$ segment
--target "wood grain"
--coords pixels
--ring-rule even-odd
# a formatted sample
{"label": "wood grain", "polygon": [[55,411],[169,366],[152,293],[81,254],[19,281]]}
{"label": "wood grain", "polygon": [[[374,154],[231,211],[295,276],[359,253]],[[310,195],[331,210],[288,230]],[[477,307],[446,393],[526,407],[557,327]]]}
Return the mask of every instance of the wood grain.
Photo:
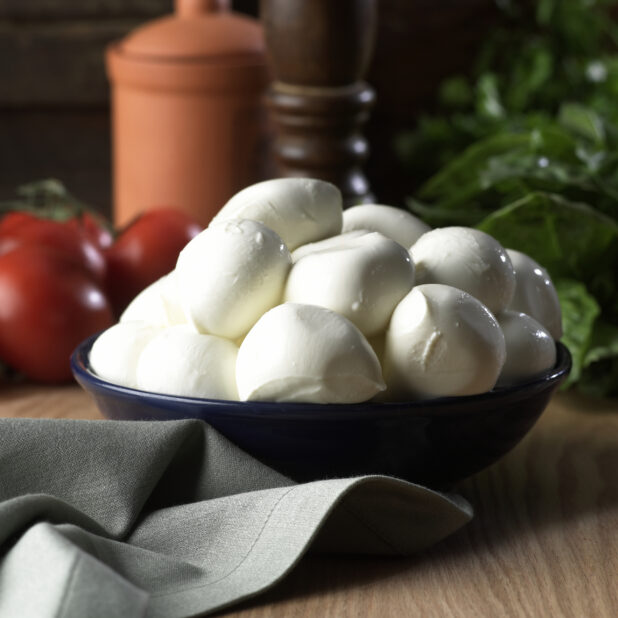
{"label": "wood grain", "polygon": [[173,0],[86,0],[28,0],[1,0],[0,5],[0,18],[7,18],[19,20],[30,19],[58,19],[92,17],[96,19],[120,16],[139,16],[150,17],[170,12],[173,7]]}
{"label": "wood grain", "polygon": [[68,105],[86,107],[106,105],[108,97],[108,85],[105,73],[103,51],[106,45],[113,40],[119,39],[139,24],[139,19],[125,19],[94,21],[44,22],[22,25],[16,25],[10,22],[0,23],[0,82],[11,86],[0,89],[0,106],[16,108],[37,105],[53,106]]}
{"label": "wood grain", "polygon": [[14,199],[16,187],[36,179],[54,177],[62,180],[72,193],[107,216],[111,215],[109,114],[106,109],[96,110],[15,110],[0,110],[0,201]]}
{"label": "wood grain", "polygon": [[50,387],[25,383],[5,384],[0,387],[0,417],[37,418],[64,418],[87,419],[98,419],[102,418],[94,402],[87,394],[74,384]]}
{"label": "wood grain", "polygon": [[[410,616],[462,618],[481,616],[519,616],[613,617],[618,613],[618,402],[587,400],[571,393],[557,395],[530,434],[503,460],[455,488],[475,506],[475,519],[465,528],[428,551],[408,559],[378,559],[366,557],[306,556],[282,583],[269,592],[222,615],[246,618],[284,617]],[[4,385],[0,394],[0,416],[100,418],[93,401],[75,386],[47,387],[27,385]]]}

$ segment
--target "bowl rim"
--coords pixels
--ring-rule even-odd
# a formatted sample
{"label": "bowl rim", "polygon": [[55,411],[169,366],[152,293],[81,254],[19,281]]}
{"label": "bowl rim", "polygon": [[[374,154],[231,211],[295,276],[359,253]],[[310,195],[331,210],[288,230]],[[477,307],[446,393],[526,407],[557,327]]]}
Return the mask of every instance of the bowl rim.
{"label": "bowl rim", "polygon": [[397,416],[401,414],[423,416],[427,414],[443,416],[474,414],[482,410],[490,410],[500,404],[528,398],[542,391],[555,388],[566,379],[571,369],[572,361],[568,348],[560,342],[556,342],[556,363],[552,369],[525,382],[515,385],[495,388],[488,392],[474,395],[441,397],[432,399],[386,402],[369,400],[364,402],[345,404],[319,404],[315,403],[247,401],[208,399],[156,393],[123,386],[104,380],[93,372],[89,364],[89,351],[100,333],[96,333],[80,343],[71,356],[71,368],[75,378],[85,390],[100,394],[114,394],[125,399],[134,399],[160,407],[167,403],[183,406],[194,411],[207,408],[214,412],[241,417],[245,416],[314,418],[318,415],[335,419],[376,415]]}

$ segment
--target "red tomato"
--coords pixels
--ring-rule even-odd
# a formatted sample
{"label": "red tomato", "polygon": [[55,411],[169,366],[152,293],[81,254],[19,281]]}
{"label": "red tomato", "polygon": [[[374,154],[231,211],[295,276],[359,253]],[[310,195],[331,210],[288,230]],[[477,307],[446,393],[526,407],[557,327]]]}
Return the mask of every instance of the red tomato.
{"label": "red tomato", "polygon": [[102,290],[87,274],[84,270],[57,252],[33,245],[22,245],[0,257],[0,358],[32,379],[49,382],[65,381],[71,378],[69,358],[76,345],[90,335],[108,327],[114,322],[111,308]]}
{"label": "red tomato", "polygon": [[4,215],[0,221],[0,236],[13,232],[14,232],[24,225],[36,220],[38,219],[34,214],[22,211],[11,211]]}
{"label": "red tomato", "polygon": [[42,246],[61,254],[75,264],[85,269],[94,280],[102,282],[105,276],[106,265],[103,252],[82,234],[63,223],[51,220],[33,217],[29,218],[18,218],[17,215],[26,213],[11,213],[16,215],[11,225],[4,225],[9,229],[2,230],[0,225],[0,255],[4,254],[19,246],[26,245]]}
{"label": "red tomato", "polygon": [[106,252],[107,264],[107,289],[114,311],[119,316],[133,298],[147,286],[174,269],[180,250],[203,229],[198,223],[186,214],[178,210],[161,208],[147,211],[122,230],[115,242]]}
{"label": "red tomato", "polygon": [[105,249],[111,246],[113,242],[113,236],[109,229],[93,215],[85,211],[81,216],[70,218],[66,223],[67,226],[79,232],[101,249]]}

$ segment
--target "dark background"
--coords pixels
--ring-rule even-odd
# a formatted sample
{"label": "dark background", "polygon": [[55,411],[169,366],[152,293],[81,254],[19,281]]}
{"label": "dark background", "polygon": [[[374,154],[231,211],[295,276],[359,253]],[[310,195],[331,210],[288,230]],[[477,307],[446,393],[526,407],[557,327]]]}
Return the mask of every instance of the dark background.
{"label": "dark background", "polygon": [[[172,0],[0,0],[0,200],[11,197],[17,184],[45,177],[55,177],[62,180],[74,194],[109,214],[111,193],[108,88],[103,62],[103,49],[109,41],[119,38],[138,25],[172,10]],[[379,26],[373,62],[367,79],[377,90],[377,104],[366,132],[373,150],[366,170],[379,201],[400,204],[415,182],[399,167],[392,150],[392,138],[398,131],[412,126],[419,109],[430,106],[435,86],[443,76],[466,69],[480,40],[491,24],[495,12],[493,0],[379,0]],[[258,14],[258,0],[234,0],[233,9],[254,15]]]}

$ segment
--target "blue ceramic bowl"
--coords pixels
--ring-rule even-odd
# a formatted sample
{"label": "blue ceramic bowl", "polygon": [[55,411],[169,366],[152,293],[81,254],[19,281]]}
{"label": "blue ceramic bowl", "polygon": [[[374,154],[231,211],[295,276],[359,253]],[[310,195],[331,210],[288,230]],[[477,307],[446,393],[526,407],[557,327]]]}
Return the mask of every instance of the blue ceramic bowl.
{"label": "blue ceramic bowl", "polygon": [[104,416],[118,420],[166,420],[195,418],[204,420],[233,442],[258,459],[298,481],[363,474],[385,474],[436,487],[447,486],[480,470],[503,456],[527,433],[546,406],[552,393],[568,374],[571,364],[570,352],[561,344],[557,343],[557,362],[552,371],[520,385],[473,396],[441,398],[425,401],[386,403],[370,402],[346,405],[223,401],[164,395],[127,388],[104,381],[95,375],[89,366],[89,352],[96,335],[81,343],[71,358],[73,372],[80,385],[92,395]]}

